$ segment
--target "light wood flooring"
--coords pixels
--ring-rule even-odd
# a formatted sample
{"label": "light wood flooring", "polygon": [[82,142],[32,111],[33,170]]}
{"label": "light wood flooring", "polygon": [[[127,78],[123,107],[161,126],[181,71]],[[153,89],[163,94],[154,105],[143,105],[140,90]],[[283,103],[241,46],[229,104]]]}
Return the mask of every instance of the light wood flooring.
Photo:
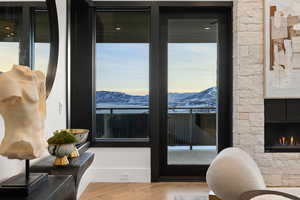
{"label": "light wood flooring", "polygon": [[160,183],[90,183],[86,189],[81,196],[80,200],[207,200],[208,196],[209,190],[206,183],[191,182],[164,182]]}

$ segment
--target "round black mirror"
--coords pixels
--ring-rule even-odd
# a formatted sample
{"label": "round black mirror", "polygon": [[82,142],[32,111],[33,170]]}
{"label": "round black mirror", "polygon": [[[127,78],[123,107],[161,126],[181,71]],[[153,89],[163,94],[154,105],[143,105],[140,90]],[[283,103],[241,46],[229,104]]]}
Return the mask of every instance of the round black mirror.
{"label": "round black mirror", "polygon": [[46,91],[47,97],[48,97],[52,89],[56,75],[57,67],[58,63],[59,47],[59,32],[58,17],[56,4],[55,0],[46,0],[47,7],[48,11],[50,31],[50,50],[49,61],[46,79]]}

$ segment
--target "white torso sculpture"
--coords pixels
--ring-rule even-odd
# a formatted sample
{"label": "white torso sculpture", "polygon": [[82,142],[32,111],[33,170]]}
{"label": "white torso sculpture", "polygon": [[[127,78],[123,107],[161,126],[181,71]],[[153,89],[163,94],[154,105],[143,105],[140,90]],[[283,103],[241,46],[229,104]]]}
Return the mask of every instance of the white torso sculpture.
{"label": "white torso sculpture", "polygon": [[0,113],[4,119],[5,131],[5,135],[0,147],[0,154],[10,159],[18,159],[22,160],[27,159],[31,160],[40,157],[43,153],[47,146],[47,143],[44,137],[44,123],[46,112],[46,104],[45,77],[43,73],[39,71],[29,69],[28,67],[14,65],[10,71],[0,74]]}

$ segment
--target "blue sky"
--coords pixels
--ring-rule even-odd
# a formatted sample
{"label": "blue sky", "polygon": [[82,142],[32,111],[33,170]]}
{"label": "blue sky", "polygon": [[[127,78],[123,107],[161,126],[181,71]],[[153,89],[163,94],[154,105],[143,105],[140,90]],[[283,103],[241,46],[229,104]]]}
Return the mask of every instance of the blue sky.
{"label": "blue sky", "polygon": [[50,50],[50,44],[48,43],[35,43],[35,63],[34,68],[39,70],[43,71],[45,75],[46,75],[48,67],[49,58]]}
{"label": "blue sky", "polygon": [[[19,62],[19,43],[15,42],[0,42],[0,71],[4,72],[10,70],[13,64],[18,64]],[[41,70],[45,73],[46,73],[48,66],[49,55],[50,49],[50,44],[48,43],[35,43],[35,69]]]}
{"label": "blue sky", "polygon": [[[96,48],[96,89],[101,92],[102,90],[123,92],[134,95],[144,95],[149,93],[149,44],[143,43],[97,43]],[[169,75],[168,82],[168,88],[169,92],[199,92],[211,87],[216,86],[217,54],[217,44],[213,43],[170,43],[168,47],[168,71]],[[19,44],[11,42],[0,42],[0,71],[7,71],[11,68],[12,64],[17,64],[19,61]],[[35,52],[36,58],[36,69],[40,69],[45,73],[48,65],[49,53],[49,44],[45,43],[36,43],[36,48]]]}
{"label": "blue sky", "polygon": [[19,62],[19,43],[13,42],[0,42],[0,71],[4,72],[10,70],[13,64],[18,64]]}
{"label": "blue sky", "polygon": [[114,91],[125,92],[131,94],[147,94],[149,86],[149,80],[148,76],[149,72],[149,44],[145,44],[141,43],[137,44],[111,43],[97,43],[96,48],[96,88],[98,92],[103,90],[110,91]]}
{"label": "blue sky", "polygon": [[[96,48],[96,89],[99,91],[116,91],[136,95],[143,95],[148,94],[149,90],[149,44],[137,43],[97,43]],[[169,92],[199,92],[211,87],[216,86],[217,62],[217,44],[213,43],[170,43],[168,47],[168,74],[169,72],[168,84]]]}

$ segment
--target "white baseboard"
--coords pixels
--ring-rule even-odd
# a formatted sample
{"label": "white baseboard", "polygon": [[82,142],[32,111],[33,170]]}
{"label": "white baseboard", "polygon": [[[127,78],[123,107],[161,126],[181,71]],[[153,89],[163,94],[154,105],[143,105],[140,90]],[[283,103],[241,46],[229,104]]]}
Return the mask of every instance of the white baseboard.
{"label": "white baseboard", "polygon": [[151,174],[150,169],[146,169],[140,168],[132,169],[120,168],[122,169],[116,168],[105,169],[103,168],[99,168],[97,169],[90,169],[89,173],[91,174],[91,182],[150,182],[151,180]]}

